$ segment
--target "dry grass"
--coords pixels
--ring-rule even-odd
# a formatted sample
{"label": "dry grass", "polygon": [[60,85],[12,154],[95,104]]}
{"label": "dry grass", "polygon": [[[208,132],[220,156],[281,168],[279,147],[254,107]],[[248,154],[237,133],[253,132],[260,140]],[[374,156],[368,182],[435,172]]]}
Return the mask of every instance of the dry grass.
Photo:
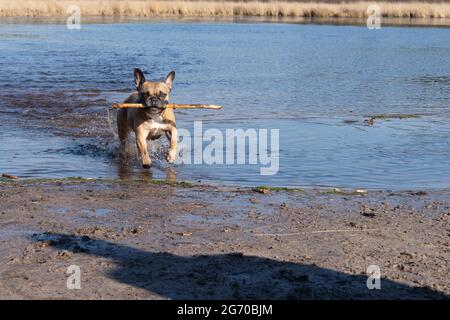
{"label": "dry grass", "polygon": [[[252,1],[246,2],[218,1],[158,0],[18,0],[0,0],[0,16],[6,17],[17,16],[27,16],[31,17],[68,16],[66,12],[68,6],[72,4],[80,5],[82,15],[89,16],[153,17],[190,16],[200,17],[223,16],[296,17],[332,17],[363,18],[367,17],[367,7],[371,2],[315,3],[314,2],[272,1],[266,2]],[[383,17],[408,18],[450,18],[450,3],[439,3],[412,1],[399,2],[377,2],[380,6]]]}

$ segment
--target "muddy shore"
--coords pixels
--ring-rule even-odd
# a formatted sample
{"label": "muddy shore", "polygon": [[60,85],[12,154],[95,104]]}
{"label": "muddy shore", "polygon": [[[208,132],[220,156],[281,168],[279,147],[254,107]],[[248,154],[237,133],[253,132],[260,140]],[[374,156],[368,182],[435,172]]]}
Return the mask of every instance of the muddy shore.
{"label": "muddy shore", "polygon": [[[61,299],[261,299],[334,299],[338,298],[363,299],[448,299],[450,292],[449,264],[450,250],[450,191],[414,192],[371,191],[367,195],[325,190],[256,190],[244,188],[228,188],[153,181],[138,181],[65,179],[61,180],[17,181],[3,180],[0,184],[0,298]],[[368,290],[366,269],[369,265],[379,265],[381,273],[381,290]],[[79,265],[81,273],[81,290],[69,290],[66,285],[69,265]]]}

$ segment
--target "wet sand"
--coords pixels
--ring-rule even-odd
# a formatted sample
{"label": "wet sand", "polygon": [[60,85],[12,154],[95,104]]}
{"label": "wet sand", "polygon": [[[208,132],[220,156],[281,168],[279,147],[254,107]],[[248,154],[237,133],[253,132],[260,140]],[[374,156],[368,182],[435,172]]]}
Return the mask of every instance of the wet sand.
{"label": "wet sand", "polygon": [[[67,180],[15,181],[3,180],[0,184],[0,229],[0,298],[59,299],[262,299],[380,299],[448,299],[450,292],[449,266],[450,248],[450,191],[406,192],[371,191],[367,195],[314,189],[304,191],[272,190],[267,191],[184,184],[170,185],[164,182],[114,181],[65,179]],[[381,290],[368,290],[366,270],[369,265],[379,265],[381,272]],[[69,290],[66,286],[69,265],[78,265],[81,270],[81,290]]]}

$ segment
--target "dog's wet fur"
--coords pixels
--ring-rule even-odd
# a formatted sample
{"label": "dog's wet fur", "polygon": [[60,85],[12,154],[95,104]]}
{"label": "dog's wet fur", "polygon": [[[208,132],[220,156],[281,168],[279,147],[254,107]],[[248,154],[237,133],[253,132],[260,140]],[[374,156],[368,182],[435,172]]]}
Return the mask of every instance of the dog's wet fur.
{"label": "dog's wet fur", "polygon": [[173,163],[175,159],[177,150],[177,141],[178,137],[177,133],[175,116],[173,109],[163,107],[168,102],[170,94],[175,76],[175,71],[170,71],[163,81],[155,82],[147,81],[143,73],[140,69],[136,68],[134,71],[134,78],[137,91],[132,93],[128,98],[124,100],[124,103],[140,103],[145,105],[145,108],[140,108],[120,109],[117,116],[118,132],[122,150],[124,150],[129,133],[134,130],[136,140],[136,144],[141,157],[144,168],[149,168],[152,162],[149,156],[147,142],[149,140],[154,140],[160,138],[164,132],[171,143],[169,149],[166,159],[169,163]]}

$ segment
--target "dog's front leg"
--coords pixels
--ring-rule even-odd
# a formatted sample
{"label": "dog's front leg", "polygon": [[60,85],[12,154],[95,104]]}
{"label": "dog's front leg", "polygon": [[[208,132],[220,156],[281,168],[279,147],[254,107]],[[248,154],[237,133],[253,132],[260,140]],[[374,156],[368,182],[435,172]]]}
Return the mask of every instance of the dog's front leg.
{"label": "dog's front leg", "polygon": [[148,134],[147,130],[139,129],[137,130],[136,131],[136,141],[137,147],[141,156],[142,162],[144,168],[150,168],[152,162],[150,158],[148,153],[147,140],[146,141]]}
{"label": "dog's front leg", "polygon": [[168,153],[167,158],[166,158],[169,163],[173,163],[175,161],[176,157],[178,143],[178,139],[177,128],[173,125],[170,124],[167,131],[171,132],[170,133],[170,145]]}

